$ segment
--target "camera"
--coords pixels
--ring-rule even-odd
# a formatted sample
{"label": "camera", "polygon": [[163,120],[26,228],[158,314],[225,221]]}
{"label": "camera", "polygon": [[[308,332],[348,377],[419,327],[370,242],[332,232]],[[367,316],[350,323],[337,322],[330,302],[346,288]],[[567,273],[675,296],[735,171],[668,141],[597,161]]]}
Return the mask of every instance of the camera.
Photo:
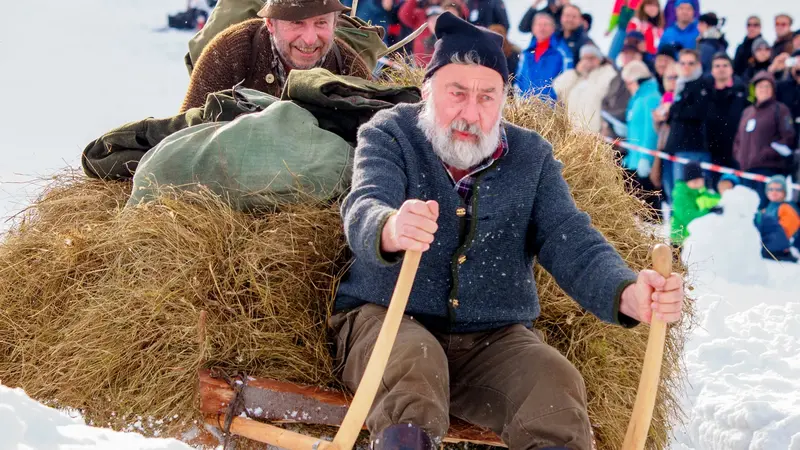
{"label": "camera", "polygon": [[792,68],[796,67],[798,62],[798,58],[796,57],[789,57],[791,58],[787,58],[785,62],[785,66],[788,68]]}

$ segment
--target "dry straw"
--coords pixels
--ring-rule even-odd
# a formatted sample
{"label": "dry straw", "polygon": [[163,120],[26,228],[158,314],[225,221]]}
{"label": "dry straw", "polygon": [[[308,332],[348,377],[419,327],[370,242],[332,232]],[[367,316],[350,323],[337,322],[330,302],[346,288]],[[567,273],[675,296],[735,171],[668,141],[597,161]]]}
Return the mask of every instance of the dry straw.
{"label": "dry straw", "polygon": [[[196,417],[195,377],[198,367],[216,366],[280,380],[334,386],[325,320],[330,312],[332,293],[348,258],[336,205],[296,205],[258,216],[234,212],[209,194],[166,195],[159,203],[123,210],[130,188],[129,184],[90,181],[73,174],[58,177],[37,202],[18,217],[0,246],[0,379],[6,385],[23,387],[34,398],[83,410],[94,423],[124,428],[140,416],[167,434],[186,429]],[[597,449],[619,449],[636,393],[648,332],[647,326],[628,330],[603,324],[576,306],[544,271],[536,269],[543,314],[535,325],[546,332],[547,339],[575,364],[586,380]],[[641,222],[648,213],[644,205],[626,192],[622,171],[615,165],[611,148],[593,135],[573,131],[564,112],[532,99],[510,102],[506,115],[508,121],[536,130],[552,143],[577,203],[635,270],[649,267],[649,249],[657,240]],[[682,380],[680,361],[686,327],[671,328],[649,446],[665,449],[670,428],[680,417],[676,396]],[[418,71],[395,75],[395,82],[419,81]],[[208,313],[203,335],[198,337],[198,322],[203,309]]]}

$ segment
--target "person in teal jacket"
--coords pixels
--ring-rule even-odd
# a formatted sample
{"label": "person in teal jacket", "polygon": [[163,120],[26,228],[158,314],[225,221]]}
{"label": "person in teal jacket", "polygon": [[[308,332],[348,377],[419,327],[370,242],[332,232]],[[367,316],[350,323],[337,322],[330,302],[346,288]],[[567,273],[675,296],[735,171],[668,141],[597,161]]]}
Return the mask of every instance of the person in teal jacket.
{"label": "person in teal jacket", "polygon": [[[628,104],[626,118],[628,131],[627,140],[632,144],[648,149],[657,149],[658,135],[655,127],[652,112],[660,106],[661,96],[658,83],[644,63],[640,61],[633,61],[623,68],[621,76],[632,96]],[[641,152],[629,151],[623,159],[623,167],[630,171],[635,171],[637,177],[645,178],[649,176],[654,159],[652,156]]]}
{"label": "person in teal jacket", "polygon": [[671,238],[673,246],[680,246],[689,235],[687,228],[692,221],[709,213],[720,202],[720,196],[706,188],[704,175],[701,166],[696,162],[691,162],[684,167],[684,180],[676,182],[672,195],[673,200],[671,222]]}

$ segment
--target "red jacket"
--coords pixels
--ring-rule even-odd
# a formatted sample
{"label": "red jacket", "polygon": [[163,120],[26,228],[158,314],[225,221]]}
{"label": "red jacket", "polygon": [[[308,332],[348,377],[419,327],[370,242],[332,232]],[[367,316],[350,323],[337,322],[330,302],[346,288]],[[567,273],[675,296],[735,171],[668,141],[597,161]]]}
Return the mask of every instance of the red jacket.
{"label": "red jacket", "polygon": [[[410,29],[415,30],[427,22],[426,8],[418,6],[417,0],[406,0],[398,10],[398,18],[401,23]],[[429,63],[434,49],[435,37],[429,28],[427,28],[414,40],[412,50],[414,54],[417,64],[423,67]],[[464,17],[468,13],[466,7],[460,4]]]}
{"label": "red jacket", "polygon": [[626,32],[639,31],[644,35],[648,53],[654,55],[657,53],[658,47],[662,36],[664,32],[664,29],[656,26],[647,20],[643,21],[636,17],[633,17],[629,23]]}

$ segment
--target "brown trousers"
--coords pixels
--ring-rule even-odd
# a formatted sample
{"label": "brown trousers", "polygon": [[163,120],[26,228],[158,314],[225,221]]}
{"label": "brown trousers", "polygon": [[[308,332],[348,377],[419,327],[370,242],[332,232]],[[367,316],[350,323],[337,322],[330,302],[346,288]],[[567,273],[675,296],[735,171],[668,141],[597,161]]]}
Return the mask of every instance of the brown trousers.
{"label": "brown trousers", "polygon": [[[432,333],[408,316],[404,316],[381,385],[366,422],[373,436],[391,424],[411,423],[421,427],[438,443],[447,433],[450,415],[492,430],[513,450],[562,446],[577,450],[590,450],[592,440],[586,404],[586,392],[581,375],[562,354],[543,342],[540,335],[520,325],[482,333],[448,335]],[[337,347],[335,363],[347,388],[355,392],[362,377],[386,313],[386,308],[368,303],[352,311],[336,315],[329,320],[335,334]]]}

